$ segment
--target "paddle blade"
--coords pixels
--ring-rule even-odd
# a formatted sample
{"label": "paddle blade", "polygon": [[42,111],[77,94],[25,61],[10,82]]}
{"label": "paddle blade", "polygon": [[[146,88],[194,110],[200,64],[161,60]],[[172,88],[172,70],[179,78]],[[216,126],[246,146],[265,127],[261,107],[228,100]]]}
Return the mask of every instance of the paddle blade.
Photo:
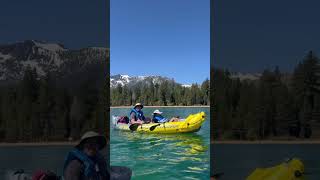
{"label": "paddle blade", "polygon": [[136,123],[137,124],[131,124],[129,127],[130,130],[132,131],[136,131],[137,129],[140,124]]}
{"label": "paddle blade", "polygon": [[156,127],[160,125],[161,124],[157,124],[157,125],[152,126],[148,129],[151,131],[153,131]]}

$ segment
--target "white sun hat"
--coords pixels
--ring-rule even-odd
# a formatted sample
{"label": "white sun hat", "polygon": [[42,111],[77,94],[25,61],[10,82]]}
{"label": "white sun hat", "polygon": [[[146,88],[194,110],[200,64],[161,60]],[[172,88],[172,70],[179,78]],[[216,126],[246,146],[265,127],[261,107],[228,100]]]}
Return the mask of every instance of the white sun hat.
{"label": "white sun hat", "polygon": [[106,139],[105,137],[101,135],[96,132],[92,131],[89,131],[87,132],[81,137],[80,142],[76,146],[76,148],[81,149],[82,149],[84,144],[90,141],[90,142],[94,142],[95,143],[99,146],[99,150],[103,149],[106,145]]}
{"label": "white sun hat", "polygon": [[157,109],[157,110],[154,111],[153,114],[162,114],[164,112],[162,112]]}
{"label": "white sun hat", "polygon": [[136,103],[134,107],[135,108],[138,106],[142,107],[140,108],[142,109],[143,108],[143,104],[141,103]]}

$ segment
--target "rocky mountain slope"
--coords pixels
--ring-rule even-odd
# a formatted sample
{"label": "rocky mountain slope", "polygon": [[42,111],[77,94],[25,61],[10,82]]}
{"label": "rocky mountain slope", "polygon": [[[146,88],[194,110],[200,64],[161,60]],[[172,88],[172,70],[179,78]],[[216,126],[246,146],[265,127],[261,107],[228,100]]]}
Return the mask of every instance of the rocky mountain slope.
{"label": "rocky mountain slope", "polygon": [[109,57],[109,49],[105,48],[90,47],[86,48],[78,49],[74,50],[65,48],[62,44],[56,43],[50,43],[42,41],[30,40],[26,40],[26,41],[3,45],[0,45],[0,81],[20,80],[22,79],[24,72],[27,68],[35,69],[39,77],[43,76],[50,72],[54,72],[54,74],[66,75],[86,69],[88,65],[93,64],[99,62],[106,61],[106,58]]}

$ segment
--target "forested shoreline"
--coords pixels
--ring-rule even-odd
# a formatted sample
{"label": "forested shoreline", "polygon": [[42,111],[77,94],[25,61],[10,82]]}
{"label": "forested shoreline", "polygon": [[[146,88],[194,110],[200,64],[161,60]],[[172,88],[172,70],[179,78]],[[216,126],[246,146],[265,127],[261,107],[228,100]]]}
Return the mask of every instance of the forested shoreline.
{"label": "forested shoreline", "polygon": [[210,81],[207,79],[200,84],[192,84],[191,87],[184,87],[173,80],[166,80],[161,83],[153,83],[152,80],[145,81],[139,82],[133,86],[129,86],[125,85],[123,86],[119,85],[111,89],[111,106],[129,106],[133,105],[137,102],[141,102],[147,106],[182,106],[205,105],[210,105]]}
{"label": "forested shoreline", "polygon": [[[45,76],[39,77],[35,69],[28,68],[24,73],[23,79],[15,82],[2,82],[0,89],[0,142],[35,142],[58,141],[70,141],[77,140],[85,131],[92,130],[105,134],[107,125],[106,117],[109,117],[107,109],[108,101],[109,88],[105,80],[106,74],[106,70],[105,63],[97,63],[87,66],[86,71],[83,71],[66,78],[57,76],[55,73],[49,73]],[[75,81],[74,77],[78,78]]]}
{"label": "forested shoreline", "polygon": [[228,70],[218,69],[211,69],[211,76],[213,80],[212,94],[213,100],[211,108],[213,123],[211,123],[211,132],[214,138],[218,140],[242,140],[295,139],[312,139],[320,138],[320,60],[313,52],[309,52],[306,56],[295,68],[291,73],[282,73],[277,66],[272,70],[268,69],[264,70],[259,78],[255,80],[241,80],[232,76]]}
{"label": "forested shoreline", "polygon": [[[212,87],[208,79],[200,84],[194,84],[190,87],[184,87],[170,79],[160,84],[155,84],[151,81],[138,83],[132,86],[118,86],[109,90],[109,83],[101,73],[105,67],[97,63],[94,68],[73,75],[69,80],[65,80],[55,74],[49,73],[45,76],[39,77],[34,69],[25,70],[23,79],[15,82],[7,83],[1,83],[0,90],[0,142],[33,142],[56,141],[66,141],[79,138],[80,134],[87,130],[96,130],[103,133],[107,130],[103,127],[108,127],[108,106],[130,106],[137,102],[141,102],[148,106],[177,106],[210,105],[210,94],[212,94],[211,111],[212,120],[211,127],[211,133],[216,140],[244,140],[293,139],[320,139],[320,60],[313,52],[309,52],[301,62],[297,64],[292,72],[282,72],[277,67],[263,71],[257,80],[242,80],[233,76],[229,70],[211,69]],[[76,85],[70,86],[74,81],[78,81]]]}

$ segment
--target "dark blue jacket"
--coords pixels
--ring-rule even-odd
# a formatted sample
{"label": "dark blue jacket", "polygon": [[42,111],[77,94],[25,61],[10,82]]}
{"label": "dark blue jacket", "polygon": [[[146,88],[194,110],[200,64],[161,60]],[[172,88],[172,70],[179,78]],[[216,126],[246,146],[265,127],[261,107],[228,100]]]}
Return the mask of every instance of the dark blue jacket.
{"label": "dark blue jacket", "polygon": [[153,119],[154,122],[157,123],[161,123],[166,122],[169,120],[165,118],[161,115],[159,114],[154,114]]}

